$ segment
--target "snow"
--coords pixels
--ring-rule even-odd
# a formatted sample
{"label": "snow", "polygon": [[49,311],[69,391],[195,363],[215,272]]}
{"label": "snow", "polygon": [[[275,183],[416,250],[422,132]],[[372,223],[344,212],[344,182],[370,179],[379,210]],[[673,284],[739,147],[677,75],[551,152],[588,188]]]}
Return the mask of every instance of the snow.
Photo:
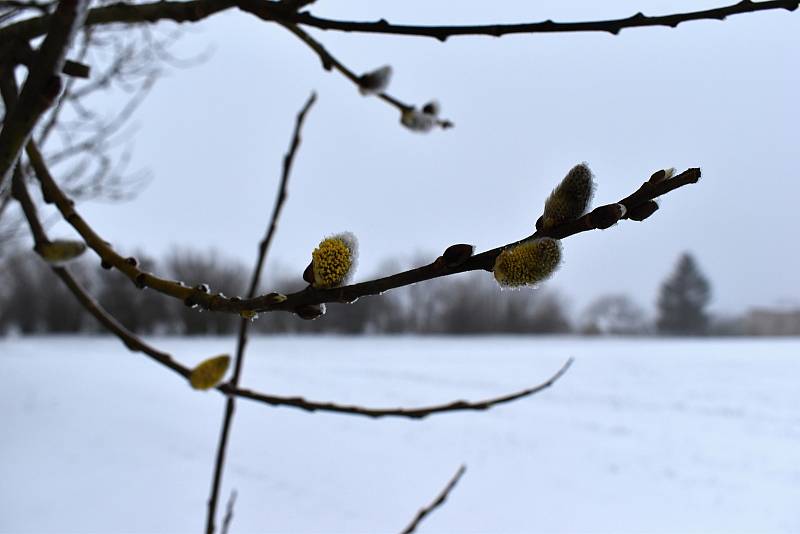
{"label": "snow", "polygon": [[[418,421],[392,418],[377,420],[334,414],[315,414],[239,401],[223,490],[223,508],[232,487],[239,491],[231,532],[397,532],[440,491],[462,462],[468,470],[445,504],[425,521],[419,532],[800,532],[800,340],[628,340],[510,337],[460,338],[416,338],[260,337],[251,341],[242,385],[269,392],[375,406],[419,405],[503,394],[541,382],[555,372],[569,355],[576,363],[556,386],[532,397],[485,412],[445,414]],[[224,399],[217,393],[193,391],[184,380],[108,337],[0,339],[0,422],[0,532],[201,532]],[[189,365],[234,348],[231,338],[155,339],[151,341]]]}

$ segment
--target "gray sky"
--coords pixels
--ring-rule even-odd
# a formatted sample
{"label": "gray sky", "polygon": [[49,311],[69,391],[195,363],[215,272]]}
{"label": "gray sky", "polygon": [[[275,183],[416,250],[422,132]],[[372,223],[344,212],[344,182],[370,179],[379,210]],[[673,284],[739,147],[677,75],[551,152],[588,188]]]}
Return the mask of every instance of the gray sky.
{"label": "gray sky", "polygon": [[[664,197],[660,211],[644,223],[624,222],[606,232],[591,232],[565,240],[565,263],[550,285],[570,296],[576,309],[604,292],[628,292],[648,308],[680,251],[691,250],[713,282],[715,310],[738,311],[752,305],[800,304],[800,255],[794,243],[798,216],[797,127],[800,117],[797,99],[800,14],[780,11],[735,16],[724,22],[692,22],[675,29],[651,28],[625,30],[620,34],[566,34],[452,38],[444,44],[432,39],[313,31],[329,50],[357,73],[391,63],[395,74],[389,91],[403,101],[421,103],[436,97],[455,129],[416,135],[398,125],[398,112],[373,98],[364,98],[340,75],[323,71],[316,56],[287,31],[235,10],[188,28],[174,53],[189,56],[213,45],[211,60],[187,70],[173,69],[159,81],[137,114],[133,167],[150,168],[155,178],[133,203],[118,204],[87,203],[80,208],[97,230],[122,250],[140,247],[158,256],[179,244],[218,250],[251,264],[269,214],[296,112],[313,88],[320,99],[309,117],[269,265],[301,273],[318,241],[327,234],[349,229],[360,238],[360,280],[374,272],[386,259],[430,250],[432,258],[453,242],[470,242],[482,251],[530,234],[548,193],[575,163],[587,161],[597,177],[596,203],[612,202],[630,193],[652,172],[663,167],[703,167],[703,180]],[[729,3],[690,1],[391,2],[318,0],[311,11],[322,16],[427,24],[589,19],[701,9]]]}

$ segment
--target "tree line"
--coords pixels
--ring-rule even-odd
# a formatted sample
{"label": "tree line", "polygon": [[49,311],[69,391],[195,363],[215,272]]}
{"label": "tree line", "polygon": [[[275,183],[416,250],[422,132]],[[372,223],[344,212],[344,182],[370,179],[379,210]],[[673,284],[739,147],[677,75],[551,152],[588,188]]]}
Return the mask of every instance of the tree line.
{"label": "tree line", "polygon": [[[571,317],[563,295],[546,287],[533,290],[499,290],[493,279],[480,273],[471,273],[402,288],[377,297],[364,297],[352,304],[328,304],[328,313],[319,320],[305,321],[292,314],[274,314],[254,320],[253,328],[261,333],[416,334],[558,334],[574,332],[587,335],[710,334],[739,333],[735,325],[713,320],[705,309],[710,299],[710,284],[690,255],[683,255],[663,284],[658,301],[658,314],[655,321],[647,320],[647,313],[627,295],[609,295],[598,298],[575,318]],[[65,288],[48,272],[49,268],[36,256],[25,251],[19,251],[2,259],[2,288],[0,292],[0,333],[90,333],[103,331]],[[88,259],[72,263],[71,268],[102,305],[131,330],[140,334],[217,335],[234,333],[238,324],[236,316],[200,312],[173,301],[166,302],[152,291],[137,288],[116,271],[107,271]],[[137,253],[142,269],[164,272],[191,285],[206,283],[214,290],[231,296],[244,294],[248,271],[243,264],[214,252],[184,249],[174,251],[161,261]],[[268,289],[288,293],[302,289],[305,283],[300,276],[275,276],[267,285]]]}

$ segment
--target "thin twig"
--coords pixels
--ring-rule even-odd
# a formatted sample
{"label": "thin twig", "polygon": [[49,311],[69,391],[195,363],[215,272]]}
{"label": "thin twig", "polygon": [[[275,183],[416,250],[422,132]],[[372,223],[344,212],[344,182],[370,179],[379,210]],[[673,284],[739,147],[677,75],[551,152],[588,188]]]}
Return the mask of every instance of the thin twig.
{"label": "thin twig", "polygon": [[[341,73],[357,87],[361,88],[360,77],[347,67],[327,50],[322,44],[307,33],[294,24],[280,22],[278,23],[295,35],[318,55],[324,69],[329,70],[334,69]],[[402,113],[413,110],[414,106],[407,104],[387,93],[382,93],[375,95],[380,99],[399,110]],[[239,0],[244,5],[253,5],[256,7],[247,10],[258,16],[259,8],[262,4],[259,0]],[[449,120],[436,118],[436,124],[444,129],[452,127],[453,123]]]}
{"label": "thin twig", "polygon": [[409,534],[413,533],[422,521],[432,512],[443,504],[460,479],[466,471],[466,465],[461,465],[455,474],[436,498],[428,505],[420,509],[415,517],[411,522],[400,534]]}
{"label": "thin twig", "polygon": [[219,385],[217,389],[226,393],[276,406],[290,406],[311,412],[316,411],[364,416],[372,418],[393,417],[399,417],[413,419],[422,419],[432,415],[461,411],[483,411],[507,403],[534,395],[550,387],[565,374],[573,363],[573,359],[569,358],[555,374],[540,384],[514,393],[478,401],[457,400],[449,403],[417,408],[370,408],[358,406],[309,401],[301,397],[282,397],[267,395],[240,388],[233,388],[226,384]]}
{"label": "thin twig", "polygon": [[[301,131],[307,114],[316,100],[316,94],[312,93],[297,116],[293,134],[288,152],[284,156],[281,179],[272,214],[264,236],[259,245],[257,257],[248,291],[247,297],[252,298],[256,293],[270,244],[276,231],[278,222],[282,209],[287,197],[287,185],[290,177],[293,162],[301,141]],[[215,520],[217,504],[225,462],[227,445],[235,409],[235,396],[227,396],[225,410],[218,443],[211,492],[208,503],[206,526],[206,534],[212,534],[215,529]],[[230,383],[234,387],[238,387],[248,338],[250,319],[243,317],[240,321],[240,325],[236,351],[234,369]]]}
{"label": "thin twig", "polygon": [[781,9],[792,11],[800,4],[799,0],[777,0],[758,2],[743,0],[734,4],[718,8],[655,16],[647,16],[640,12],[630,17],[597,21],[557,22],[550,20],[530,23],[510,24],[424,26],[416,25],[400,25],[392,24],[383,19],[373,22],[340,21],[316,17],[307,12],[299,13],[291,17],[293,22],[326,30],[412,36],[427,36],[443,41],[450,37],[457,36],[481,35],[497,37],[513,34],[561,33],[572,32],[604,32],[616,35],[624,28],[663,26],[673,28],[684,22],[700,20],[723,20],[732,15],[762,11]]}
{"label": "thin twig", "polygon": [[234,508],[237,495],[237,491],[234,489],[232,491],[227,504],[225,516],[224,516],[221,528],[221,534],[227,534],[233,517]]}

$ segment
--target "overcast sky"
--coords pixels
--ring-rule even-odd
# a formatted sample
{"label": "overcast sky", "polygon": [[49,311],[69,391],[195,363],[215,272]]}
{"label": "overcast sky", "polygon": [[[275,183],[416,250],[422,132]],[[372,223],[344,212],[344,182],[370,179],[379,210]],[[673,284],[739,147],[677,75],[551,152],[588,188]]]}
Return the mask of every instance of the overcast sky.
{"label": "overcast sky", "polygon": [[[419,136],[400,127],[396,110],[373,98],[364,98],[340,75],[323,71],[316,56],[284,29],[235,10],[190,27],[173,51],[186,57],[212,46],[211,59],[193,69],[171,69],[158,83],[136,115],[133,168],[149,168],[154,178],[134,202],[119,204],[86,203],[80,207],[97,230],[123,251],[140,247],[158,256],[179,245],[214,249],[251,264],[271,209],[295,114],[313,89],[320,99],[308,119],[269,267],[302,272],[316,243],[327,234],[349,229],[360,238],[360,280],[371,274],[390,257],[413,257],[417,251],[429,251],[431,260],[451,243],[469,242],[482,251],[530,234],[548,193],[574,164],[586,160],[597,176],[596,202],[605,203],[625,197],[656,169],[702,166],[703,181],[665,196],[660,211],[644,223],[624,222],[609,230],[586,233],[564,241],[565,263],[550,285],[569,295],[576,310],[600,294],[625,291],[650,308],[660,283],[682,251],[692,251],[714,284],[713,308],[719,311],[741,311],[752,305],[800,304],[800,253],[796,244],[800,190],[798,161],[800,14],[780,11],[742,15],[727,20],[691,22],[676,29],[650,28],[624,30],[621,34],[559,34],[452,38],[444,44],[432,39],[311,31],[340,59],[358,73],[390,63],[395,71],[389,93],[418,105],[436,97],[455,128]],[[318,0],[311,11],[322,16],[425,24],[577,20],[692,10],[728,3],[692,1],[387,2]]]}

